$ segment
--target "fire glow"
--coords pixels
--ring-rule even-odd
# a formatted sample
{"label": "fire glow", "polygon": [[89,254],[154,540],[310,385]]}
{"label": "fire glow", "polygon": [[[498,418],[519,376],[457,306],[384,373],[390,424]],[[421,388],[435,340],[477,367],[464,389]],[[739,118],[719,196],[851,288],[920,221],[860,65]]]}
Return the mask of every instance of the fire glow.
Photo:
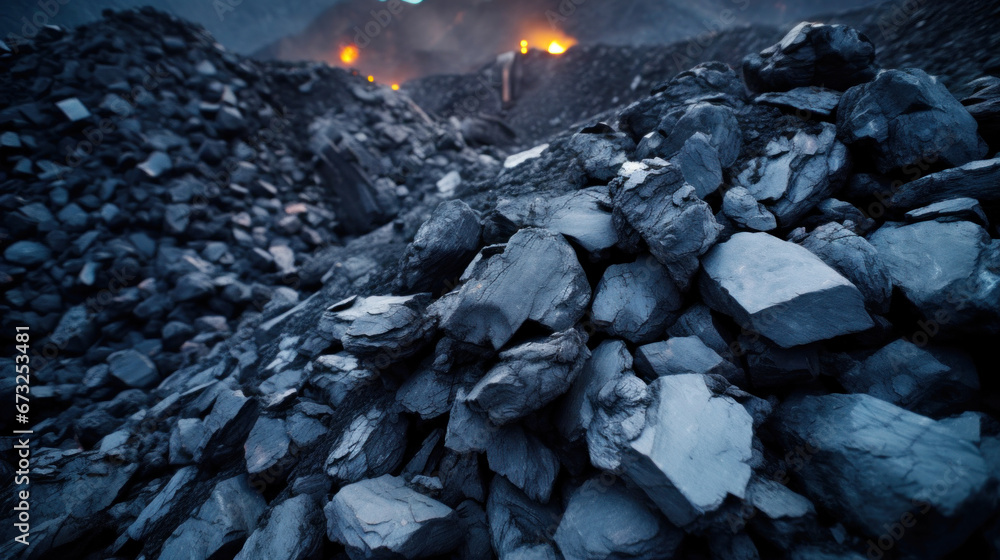
{"label": "fire glow", "polygon": [[527,37],[520,40],[519,49],[522,54],[527,54],[530,48],[534,48],[545,51],[554,55],[561,55],[578,42],[570,36],[561,35],[553,38],[551,30],[544,33],[529,33]]}
{"label": "fire glow", "polygon": [[359,51],[357,47],[353,45],[347,45],[341,49],[340,54],[340,59],[343,63],[347,64],[351,64],[357,60],[359,55]]}

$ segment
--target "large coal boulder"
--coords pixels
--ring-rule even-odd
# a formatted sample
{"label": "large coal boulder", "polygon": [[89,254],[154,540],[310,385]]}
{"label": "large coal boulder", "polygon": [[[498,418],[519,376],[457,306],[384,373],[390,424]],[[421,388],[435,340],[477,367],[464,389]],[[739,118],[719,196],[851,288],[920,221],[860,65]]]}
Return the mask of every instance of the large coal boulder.
{"label": "large coal boulder", "polygon": [[805,449],[809,458],[795,474],[810,499],[850,526],[875,539],[889,533],[900,550],[937,557],[946,554],[962,543],[989,515],[996,502],[996,481],[978,448],[944,424],[905,410],[869,395],[843,395],[833,394],[792,399],[777,410],[776,428],[785,449]]}
{"label": "large coal boulder", "polygon": [[702,295],[709,306],[732,317],[744,327],[762,335],[783,347],[797,346],[865,330],[875,325],[864,308],[864,299],[857,287],[807,249],[764,233],[737,233],[730,240],[715,247],[704,258],[700,286]]}
{"label": "large coal boulder", "polygon": [[977,122],[949,91],[938,81],[920,69],[883,70],[872,81],[851,88],[842,96],[837,115],[838,136],[858,154],[872,159],[877,170],[886,173],[912,166],[922,169],[960,166],[986,155],[988,149],[977,133]]}
{"label": "large coal boulder", "polygon": [[842,91],[872,79],[876,72],[874,44],[864,34],[844,25],[830,25],[804,22],[791,29],[780,42],[756,54],[747,55],[743,62],[744,79],[751,90],[758,92],[785,91],[804,86],[820,86]]}

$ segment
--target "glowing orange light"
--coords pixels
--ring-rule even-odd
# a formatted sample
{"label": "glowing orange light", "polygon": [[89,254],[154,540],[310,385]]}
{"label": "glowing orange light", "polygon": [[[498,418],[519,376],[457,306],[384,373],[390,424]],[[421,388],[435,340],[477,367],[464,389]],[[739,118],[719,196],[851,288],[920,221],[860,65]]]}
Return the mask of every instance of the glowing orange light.
{"label": "glowing orange light", "polygon": [[370,75],[367,78],[368,81],[370,82],[374,82],[374,76]]}
{"label": "glowing orange light", "polygon": [[567,50],[560,43],[556,41],[552,41],[548,47],[548,52],[552,54],[562,54]]}
{"label": "glowing orange light", "polygon": [[528,44],[527,40],[521,40],[520,43],[520,50],[522,54],[527,54],[528,50]]}
{"label": "glowing orange light", "polygon": [[359,55],[359,51],[357,47],[353,45],[348,45],[343,48],[340,53],[340,60],[346,64],[350,64],[357,60]]}
{"label": "glowing orange light", "polygon": [[392,90],[399,90],[400,88],[399,84],[392,84],[391,87]]}

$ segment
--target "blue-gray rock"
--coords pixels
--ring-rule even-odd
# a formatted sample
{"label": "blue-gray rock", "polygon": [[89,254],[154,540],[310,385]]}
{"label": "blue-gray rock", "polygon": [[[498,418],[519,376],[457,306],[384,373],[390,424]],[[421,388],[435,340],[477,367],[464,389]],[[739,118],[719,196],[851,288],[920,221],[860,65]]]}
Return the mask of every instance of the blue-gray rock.
{"label": "blue-gray rock", "polygon": [[672,337],[696,336],[710,348],[723,357],[731,361],[736,361],[735,353],[729,341],[730,336],[727,329],[714,318],[709,307],[702,303],[698,303],[685,310],[674,324],[667,329],[667,334]]}
{"label": "blue-gray rock", "polygon": [[629,240],[634,250],[644,241],[652,255],[666,267],[676,285],[682,289],[686,288],[698,267],[698,258],[714,244],[722,228],[715,220],[711,207],[698,197],[693,187],[685,183],[683,175],[677,167],[659,159],[640,162],[628,162],[622,167],[619,176],[610,184],[614,207],[613,220],[620,239]]}
{"label": "blue-gray rock", "polygon": [[85,229],[89,219],[89,215],[80,206],[75,203],[69,203],[58,212],[57,216],[63,227],[69,231],[81,231]]}
{"label": "blue-gray rock", "polygon": [[211,411],[203,422],[203,438],[199,444],[196,454],[201,463],[219,466],[235,459],[244,457],[243,448],[249,434],[256,422],[259,408],[256,399],[244,396],[242,391],[224,390],[216,397]]}
{"label": "blue-gray rock", "polygon": [[402,558],[417,559],[441,555],[457,548],[462,538],[461,527],[453,510],[444,504],[408,488],[403,479],[385,475],[377,478],[359,481],[341,488],[325,507],[327,537],[332,541],[344,544],[351,560],[374,560]]}
{"label": "blue-gray rock", "polygon": [[742,132],[733,110],[726,106],[703,102],[681,106],[667,112],[661,119],[657,129],[666,137],[657,151],[657,156],[669,159],[680,152],[687,141],[699,132],[708,136],[709,142],[716,150],[719,161],[723,168],[727,168],[733,164],[739,155],[742,145]]}
{"label": "blue-gray rock", "polygon": [[543,505],[531,500],[503,477],[495,476],[492,482],[486,507],[493,550],[499,560],[562,560],[562,556],[557,552],[552,538],[559,518],[559,512],[553,504]]}
{"label": "blue-gray rock", "polygon": [[441,203],[417,232],[400,261],[399,281],[403,290],[410,293],[423,292],[440,293],[448,287],[456,284],[462,272],[478,251],[481,237],[481,226],[478,214],[462,201],[454,200]]}
{"label": "blue-gray rock", "polygon": [[631,375],[633,359],[625,343],[619,340],[605,340],[593,352],[562,401],[556,423],[560,433],[569,440],[575,441],[584,436],[595,414],[596,402],[600,391],[608,381],[627,374]]}
{"label": "blue-gray rock", "polygon": [[234,560],[303,560],[310,557],[321,545],[323,526],[323,517],[319,506],[310,495],[299,495],[282,502],[271,509],[266,519],[250,536]]}
{"label": "blue-gray rock", "polygon": [[819,120],[828,120],[833,117],[841,97],[841,93],[836,91],[819,87],[813,86],[809,87],[798,87],[787,91],[775,92],[768,92],[759,95],[753,100],[757,103],[775,106],[791,111],[797,116]]}
{"label": "blue-gray rock", "polygon": [[494,424],[501,425],[514,421],[546,405],[567,391],[582,369],[590,355],[586,345],[586,337],[579,329],[569,329],[544,338],[534,339],[499,353],[499,363],[489,370],[481,380],[469,391],[467,399],[470,406],[488,416]]}
{"label": "blue-gray rock", "polygon": [[40,243],[32,241],[17,241],[6,248],[4,252],[4,258],[9,262],[17,265],[26,266],[36,266],[43,263],[51,258],[52,254],[49,248]]}
{"label": "blue-gray rock", "polygon": [[744,407],[730,397],[716,392],[717,385],[707,383],[707,377],[699,374],[681,374],[657,378],[649,386],[651,401],[645,413],[645,425],[638,437],[623,444],[625,476],[641,487],[672,523],[681,527],[691,524],[701,516],[719,510],[727,496],[744,497],[751,472],[753,419]]}
{"label": "blue-gray rock", "polygon": [[149,155],[147,159],[135,167],[151,178],[156,178],[173,168],[172,160],[169,155],[161,151],[155,151]]}
{"label": "blue-gray rock", "polygon": [[851,369],[838,375],[838,379],[847,390],[853,393],[865,393],[922,415],[937,416],[966,409],[972,405],[979,391],[979,379],[974,362],[960,351],[941,348],[923,348],[903,339],[898,339],[883,347]]}
{"label": "blue-gray rock", "polygon": [[988,219],[978,200],[966,197],[948,199],[906,212],[903,218],[908,222],[914,222],[934,220],[943,222],[956,221],[969,221],[985,227],[989,226]]}
{"label": "blue-gray rock", "polygon": [[[722,166],[717,148],[712,144],[712,138],[703,132],[697,132],[685,141],[678,153],[671,158],[670,162],[680,168],[685,181],[694,187],[698,197],[703,198],[716,191],[723,181]],[[640,160],[651,156],[637,154]]]}
{"label": "blue-gray rock", "polygon": [[51,341],[68,353],[81,353],[86,352],[97,338],[97,330],[94,319],[88,313],[86,305],[78,305],[69,308],[61,317],[51,337]]}
{"label": "blue-gray rock", "polygon": [[838,108],[837,125],[839,137],[857,153],[873,158],[876,168],[884,174],[910,166],[959,166],[981,158],[987,153],[987,147],[977,134],[977,122],[941,83],[921,70],[912,68],[901,70],[882,70],[873,81],[853,87],[844,93]]}
{"label": "blue-gray rock", "polygon": [[969,330],[977,332],[1000,332],[1000,308],[996,305],[1000,298],[1000,241],[991,239],[987,231],[980,226],[970,222],[948,222],[928,221],[907,225],[895,222],[888,223],[870,235],[870,242],[875,247],[888,269],[894,284],[919,311],[939,329],[950,330]]}
{"label": "blue-gray rock", "polygon": [[170,479],[155,496],[142,510],[136,519],[127,529],[127,533],[130,538],[137,541],[143,541],[162,520],[171,516],[184,506],[182,498],[197,475],[197,469],[191,465],[177,470]]}
{"label": "blue-gray rock", "polygon": [[642,432],[645,426],[646,409],[649,403],[649,392],[645,383],[633,374],[629,373],[609,379],[597,394],[594,404],[594,414],[586,434],[588,450],[591,463],[597,468],[619,473],[623,463],[623,448],[626,442],[636,439]]}
{"label": "blue-gray rock", "polygon": [[862,294],[869,309],[881,313],[888,311],[892,290],[892,279],[886,266],[876,249],[865,239],[838,223],[832,222],[815,229],[802,239],[796,241],[854,284]]}
{"label": "blue-gray rock", "polygon": [[108,356],[108,363],[111,375],[129,387],[148,388],[154,385],[160,381],[160,376],[156,366],[149,357],[135,350],[129,349],[116,352]]}
{"label": "blue-gray rock", "polygon": [[958,197],[972,198],[984,203],[993,203],[1000,202],[1000,194],[996,186],[1000,181],[1000,157],[992,159],[972,161],[961,166],[932,173],[903,184],[892,191],[887,203],[891,207],[909,209]]}
{"label": "blue-gray rock", "polygon": [[278,463],[288,454],[290,439],[283,419],[260,416],[251,430],[244,446],[245,457],[247,472],[252,475],[266,471]]}
{"label": "blue-gray rock", "polygon": [[338,484],[352,483],[366,478],[383,475],[393,471],[401,464],[405,450],[408,422],[406,418],[390,410],[383,404],[373,406],[360,412],[344,430],[333,446],[326,460],[325,467],[326,473]]}
{"label": "blue-gray rock", "polygon": [[710,348],[699,338],[695,336],[672,337],[665,341],[640,346],[635,352],[635,371],[651,380],[664,376],[692,373],[721,375],[734,384],[745,385],[745,376],[742,371]]}
{"label": "blue-gray rock", "polygon": [[783,347],[790,347],[862,331],[872,327],[874,323],[865,310],[863,296],[853,284],[806,249],[764,233],[736,233],[730,240],[715,247],[703,260],[704,273],[701,278],[700,288],[705,301],[710,307],[731,316],[741,325],[768,338]]}
{"label": "blue-gray rock", "polygon": [[453,338],[478,345],[491,344],[494,349],[500,349],[526,320],[531,320],[555,331],[568,329],[581,318],[590,300],[591,288],[572,248],[561,235],[546,230],[529,228],[513,235],[500,253],[481,253],[462,277],[463,285],[449,297],[454,297],[453,304],[443,309],[440,327]]}
{"label": "blue-gray rock", "polygon": [[187,519],[178,526],[163,544],[159,558],[166,560],[185,560],[195,558],[207,559],[217,554],[226,555],[228,550],[231,555],[257,527],[258,521],[267,508],[267,504],[263,497],[249,485],[246,475],[241,474],[218,483],[203,504]]}
{"label": "blue-gray rock", "polygon": [[496,212],[501,216],[519,227],[536,227],[543,228],[562,234],[580,245],[594,257],[601,257],[618,242],[618,236],[612,223],[610,194],[606,186],[588,188],[552,198],[542,197],[531,198],[527,197],[503,198],[497,203]]}
{"label": "blue-gray rock", "polygon": [[459,453],[484,452],[498,429],[489,419],[486,414],[477,408],[473,408],[465,389],[459,387],[448,418],[445,444],[447,448]]}
{"label": "blue-gray rock", "polygon": [[815,542],[822,537],[815,507],[807,498],[789,489],[782,481],[754,476],[748,484],[745,503],[753,508],[749,524],[753,532],[780,549],[790,549],[800,542]]}
{"label": "blue-gray rock", "polygon": [[723,200],[722,212],[730,220],[741,229],[759,231],[770,231],[777,228],[777,219],[764,205],[758,202],[747,188],[743,186],[734,186],[726,191]]}
{"label": "blue-gray rock", "polygon": [[627,487],[619,480],[607,480],[596,478],[585,482],[570,495],[568,504],[554,536],[560,551],[565,558],[588,560],[655,558],[672,558],[684,537],[684,532],[667,522],[655,508],[651,508],[646,497],[642,493]]}
{"label": "blue-gray rock", "polygon": [[749,55],[743,59],[743,75],[747,85],[751,90],[759,92],[774,91],[785,91],[800,87],[819,86],[841,91],[874,78],[877,67],[875,63],[875,46],[865,35],[847,26],[802,22],[789,31],[780,42],[756,54]]}
{"label": "blue-gray rock", "polygon": [[424,311],[429,298],[418,296],[413,296],[402,301],[394,302],[384,305],[365,305],[378,298],[365,298],[362,306],[356,306],[341,315],[341,319],[350,314],[355,314],[340,338],[341,343],[346,351],[369,360],[375,368],[381,369],[412,355],[421,349],[435,330],[434,320]]}
{"label": "blue-gray rock", "polygon": [[598,329],[612,336],[623,338],[635,343],[649,342],[661,337],[667,327],[673,323],[682,304],[682,298],[667,271],[658,261],[648,255],[641,256],[632,263],[612,265],[607,268],[597,286],[592,307],[591,319]]}
{"label": "blue-gray rock", "polygon": [[635,148],[635,144],[627,134],[620,132],[616,132],[605,122],[586,127],[572,136],[569,141],[569,147],[583,167],[588,177],[595,181],[606,182],[614,177],[623,163],[628,160],[628,154]]}
{"label": "blue-gray rock", "polygon": [[171,293],[171,297],[178,302],[182,302],[189,301],[205,297],[214,293],[215,286],[210,276],[202,272],[190,272],[180,277]]}
{"label": "blue-gray rock", "polygon": [[830,394],[789,399],[777,410],[776,425],[784,449],[808,449],[809,457],[793,475],[813,502],[845,524],[870,537],[877,538],[896,525],[920,523],[920,530],[906,531],[895,543],[901,554],[916,554],[936,557],[945,555],[960,545],[989,516],[996,501],[996,485],[979,450],[955,432],[932,420],[868,395]]}
{"label": "blue-gray rock", "polygon": [[486,453],[490,470],[505,477],[532,499],[544,503],[548,503],[560,465],[556,455],[535,436],[526,432],[522,426],[515,424],[500,428],[491,439],[486,448]]}
{"label": "blue-gray rock", "polygon": [[56,105],[67,119],[74,122],[89,118],[92,115],[85,105],[77,98],[73,97],[56,102]]}
{"label": "blue-gray rock", "polygon": [[776,218],[779,225],[786,226],[794,224],[821,201],[830,197],[846,181],[850,163],[846,147],[836,139],[836,128],[831,123],[818,123],[815,133],[800,129],[783,130],[770,140],[764,150],[764,155],[749,160],[734,179],[734,185],[745,187],[756,201],[763,203]]}

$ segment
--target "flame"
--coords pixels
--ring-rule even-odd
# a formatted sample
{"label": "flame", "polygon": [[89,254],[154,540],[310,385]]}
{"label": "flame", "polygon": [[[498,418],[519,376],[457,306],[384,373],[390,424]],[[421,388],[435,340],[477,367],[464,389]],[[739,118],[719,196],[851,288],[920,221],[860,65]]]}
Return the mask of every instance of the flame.
{"label": "flame", "polygon": [[551,54],[556,55],[560,55],[566,52],[566,50],[577,43],[576,39],[557,31],[548,29],[543,31],[540,30],[527,33],[527,38],[520,40],[520,50],[521,54],[527,54],[530,48],[535,48],[546,51]]}
{"label": "flame", "polygon": [[374,76],[370,75],[367,78],[368,82],[374,82]]}
{"label": "flame", "polygon": [[391,85],[391,89],[394,90],[399,90],[400,88],[399,84],[394,83]]}
{"label": "flame", "polygon": [[340,59],[343,63],[347,64],[351,64],[357,60],[359,56],[359,52],[358,48],[354,45],[347,45],[341,49],[340,55]]}

